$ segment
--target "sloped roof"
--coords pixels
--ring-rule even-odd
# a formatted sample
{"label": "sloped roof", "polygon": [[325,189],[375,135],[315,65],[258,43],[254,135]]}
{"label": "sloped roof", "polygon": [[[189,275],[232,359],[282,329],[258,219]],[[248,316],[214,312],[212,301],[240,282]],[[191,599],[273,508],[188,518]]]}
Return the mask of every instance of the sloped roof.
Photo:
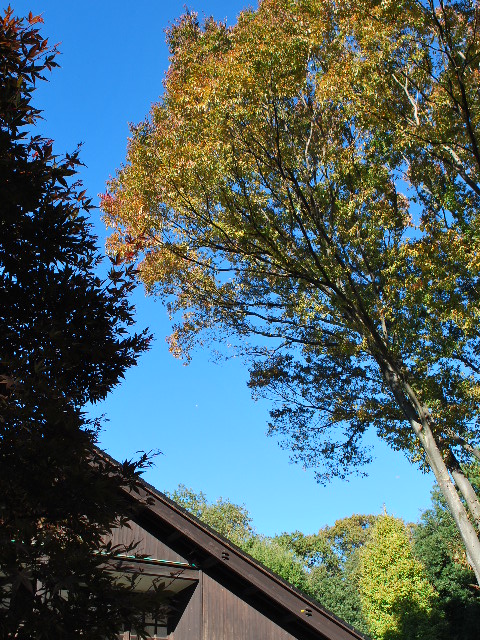
{"label": "sloped roof", "polygon": [[230,541],[212,529],[145,481],[142,480],[137,493],[125,488],[125,493],[131,502],[133,510],[133,520],[147,525],[150,532],[183,548],[185,556],[189,556],[191,565],[201,570],[221,572],[225,579],[242,585],[242,593],[263,606],[267,606],[285,626],[305,630],[310,637],[328,640],[364,640],[364,636],[303,593],[266,568]]}

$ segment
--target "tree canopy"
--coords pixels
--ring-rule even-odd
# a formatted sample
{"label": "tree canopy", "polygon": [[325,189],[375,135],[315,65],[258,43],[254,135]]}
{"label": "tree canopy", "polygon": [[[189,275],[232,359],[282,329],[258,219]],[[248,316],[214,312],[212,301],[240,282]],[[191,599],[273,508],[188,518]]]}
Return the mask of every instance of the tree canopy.
{"label": "tree canopy", "polygon": [[336,521],[333,526],[322,527],[316,534],[305,535],[298,531],[291,534],[283,534],[275,538],[295,553],[304,563],[306,582],[304,589],[325,607],[365,634],[369,634],[370,630],[362,610],[359,588],[359,553],[367,541],[377,517],[373,515],[355,514]]}
{"label": "tree canopy", "polygon": [[114,229],[108,247],[121,260],[139,262],[140,276],[149,291],[160,296],[177,322],[169,343],[174,354],[186,356],[203,341],[238,344],[251,363],[250,385],[255,393],[276,400],[269,431],[282,435],[294,458],[317,469],[319,479],[349,475],[370,459],[363,435],[370,429],[421,467],[433,469],[480,582],[480,545],[476,528],[480,522],[480,503],[461,465],[478,453],[480,342],[478,317],[480,176],[478,66],[480,47],[478,3],[465,0],[357,0],[338,3],[330,0],[262,0],[257,10],[244,11],[233,28],[186,12],[167,33],[171,55],[164,95],[145,122],[133,128],[126,162],[102,199],[106,222]]}
{"label": "tree canopy", "polygon": [[[474,583],[474,574],[467,561],[458,531],[437,486],[432,493],[432,506],[423,513],[418,523],[407,525],[396,517],[356,514],[337,520],[333,525],[321,527],[317,533],[308,534],[298,531],[267,537],[260,534],[252,527],[252,520],[245,506],[236,505],[223,498],[210,502],[202,492],[197,493],[181,485],[169,496],[197,517],[224,535],[272,571],[316,600],[324,607],[350,624],[359,631],[376,640],[428,640],[476,640],[478,633],[479,592]],[[477,487],[478,468],[467,471]]]}
{"label": "tree canopy", "polygon": [[249,540],[254,534],[254,530],[252,526],[252,520],[248,512],[244,506],[234,504],[228,500],[220,498],[214,503],[209,502],[206,495],[202,492],[197,493],[184,485],[179,485],[175,491],[166,494],[172,499],[208,525],[238,545],[241,546]]}
{"label": "tree canopy", "polygon": [[144,457],[137,463],[114,464],[95,449],[98,424],[85,418],[85,404],[102,400],[149,344],[147,332],[132,333],[133,311],[127,296],[134,285],[132,269],[114,268],[103,282],[96,273],[99,257],[87,217],[91,205],[75,175],[80,161],[77,151],[63,158],[53,155],[52,141],[35,135],[33,128],[41,112],[31,103],[36,84],[56,65],[56,51],[39,32],[40,17],[17,18],[9,7],[0,17],[0,200],[2,209],[0,227],[0,427],[0,637],[22,640],[65,639],[82,636],[95,640],[115,639],[125,623],[143,630],[142,614],[157,605],[154,597],[139,598],[130,587],[119,585],[107,564],[120,550],[105,541],[105,535],[127,519],[127,505],[120,499],[120,487],[136,488]]}
{"label": "tree canopy", "polygon": [[413,555],[407,527],[399,520],[391,516],[383,515],[378,518],[360,555],[360,593],[362,604],[362,610],[368,623],[370,632],[375,640],[391,640],[436,639],[441,637],[442,622],[439,610],[438,595],[428,580],[424,566]]}
{"label": "tree canopy", "polygon": [[[424,512],[413,531],[414,549],[415,556],[424,564],[429,579],[439,596],[439,602],[445,619],[445,638],[452,640],[474,640],[478,634],[478,621],[480,614],[480,592],[475,587],[473,574],[468,562],[458,531],[439,490],[436,486],[432,493],[432,506]],[[468,469],[477,492],[480,487],[479,466]]]}

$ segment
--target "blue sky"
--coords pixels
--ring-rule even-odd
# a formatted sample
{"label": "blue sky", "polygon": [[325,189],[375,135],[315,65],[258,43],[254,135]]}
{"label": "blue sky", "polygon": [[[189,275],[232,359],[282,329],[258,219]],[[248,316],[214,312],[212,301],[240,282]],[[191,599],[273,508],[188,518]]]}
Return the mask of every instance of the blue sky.
{"label": "blue sky", "polygon": [[[213,498],[221,496],[246,505],[259,532],[269,535],[297,529],[309,533],[352,513],[379,513],[385,504],[388,512],[415,522],[421,510],[429,506],[432,478],[417,471],[398,453],[375,441],[375,462],[367,468],[368,477],[334,482],[325,487],[316,484],[312,471],[290,463],[288,454],[271,438],[266,437],[269,403],[253,401],[246,386],[247,373],[236,359],[220,364],[210,361],[208,351],[195,353],[192,363],[186,367],[169,354],[164,337],[171,332],[167,315],[160,303],[146,297],[140,288],[134,295],[139,327],[149,326],[156,338],[151,350],[140,359],[138,366],[128,371],[125,379],[94,412],[108,417],[101,444],[117,459],[133,458],[138,450],[161,449],[154,468],[147,471],[145,478],[159,489],[173,490],[180,482]],[[164,30],[184,9],[184,0],[93,1],[89,0],[23,0],[11,3],[16,15],[43,14],[43,31],[52,44],[59,43],[61,65],[36,92],[35,105],[44,110],[40,131],[55,140],[54,149],[60,155],[83,143],[81,157],[86,166],[80,172],[86,189],[96,204],[108,178],[125,159],[128,124],[141,121],[162,92],[162,80],[168,64]],[[197,0],[188,7],[234,24],[239,11],[249,3],[242,0]],[[93,213],[93,221],[102,251],[106,233],[97,211]]]}

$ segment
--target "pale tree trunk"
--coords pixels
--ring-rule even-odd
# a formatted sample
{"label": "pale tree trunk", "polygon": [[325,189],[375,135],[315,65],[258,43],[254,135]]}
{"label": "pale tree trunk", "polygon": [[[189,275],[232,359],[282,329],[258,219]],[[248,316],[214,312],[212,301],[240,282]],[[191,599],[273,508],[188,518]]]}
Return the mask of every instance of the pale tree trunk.
{"label": "pale tree trunk", "polygon": [[[471,516],[473,517],[476,527],[480,532],[480,501],[470,481],[462,469],[460,464],[450,446],[445,444],[443,440],[437,444],[443,455],[443,458],[456,486],[457,490],[464,499]],[[472,446],[472,451],[475,451]]]}
{"label": "pale tree trunk", "polygon": [[480,450],[469,443],[463,438],[449,430],[445,433],[461,447],[471,455],[476,458],[477,461],[480,462]]}
{"label": "pale tree trunk", "polygon": [[[456,488],[431,429],[428,410],[419,401],[415,393],[391,365],[383,360],[377,359],[384,377],[422,446],[425,452],[428,463],[434,474],[465,545],[468,560],[472,567],[479,585],[480,585],[480,541],[474,527],[470,521],[466,510]],[[457,474],[460,481],[459,490],[467,492],[466,500],[473,515],[480,512],[480,505],[478,499],[466,477],[462,478]]]}
{"label": "pale tree trunk", "polygon": [[463,496],[471,513],[475,520],[476,525],[480,530],[480,503],[476,494],[470,482],[457,463],[451,470],[451,474],[458,489]]}
{"label": "pale tree trunk", "polygon": [[[426,427],[417,423],[418,426],[422,427],[421,431],[416,432],[424,449],[431,468],[435,475],[437,481],[449,507],[452,516],[457,526],[465,545],[468,559],[474,571],[478,583],[480,586],[480,542],[476,531],[469,519],[467,512],[460,498],[446,466],[441,453],[434,438],[429,426]],[[475,502],[478,502],[475,495]]]}

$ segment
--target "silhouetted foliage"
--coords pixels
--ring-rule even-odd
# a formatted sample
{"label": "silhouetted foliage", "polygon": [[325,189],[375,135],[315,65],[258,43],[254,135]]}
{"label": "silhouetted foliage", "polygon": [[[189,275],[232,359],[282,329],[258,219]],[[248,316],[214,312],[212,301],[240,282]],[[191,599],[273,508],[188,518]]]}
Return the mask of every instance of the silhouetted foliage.
{"label": "silhouetted foliage", "polygon": [[94,449],[99,425],[86,419],[84,404],[102,400],[149,344],[147,332],[133,334],[127,329],[133,322],[133,310],[126,297],[133,287],[132,270],[113,270],[104,282],[95,273],[99,258],[86,216],[92,206],[79,182],[72,182],[79,163],[78,152],[60,158],[52,154],[52,141],[29,133],[40,113],[30,102],[37,82],[56,65],[56,48],[51,48],[35,26],[43,20],[30,14],[27,19],[18,19],[9,7],[0,18],[0,286],[1,292],[0,319],[0,637],[22,640],[87,636],[90,640],[114,638],[125,620],[141,628],[140,616],[148,601],[133,592],[131,586],[120,587],[106,565],[118,550],[103,541],[105,534],[124,519],[127,509],[120,496],[119,486],[135,488],[142,465],[149,463],[145,455],[138,463],[114,464]]}

